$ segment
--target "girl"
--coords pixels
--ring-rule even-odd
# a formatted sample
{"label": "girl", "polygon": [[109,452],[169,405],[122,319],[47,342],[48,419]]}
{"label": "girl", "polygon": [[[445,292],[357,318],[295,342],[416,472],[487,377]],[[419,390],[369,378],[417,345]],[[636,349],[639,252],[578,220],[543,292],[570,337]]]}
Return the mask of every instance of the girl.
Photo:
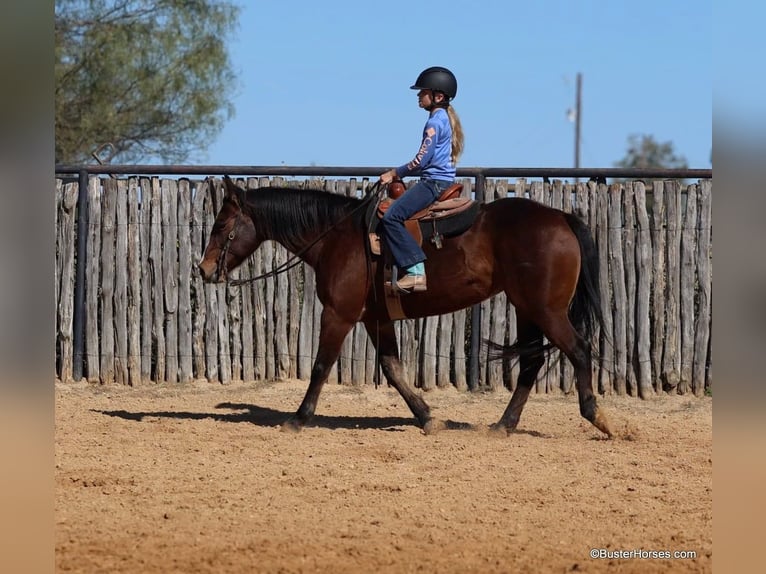
{"label": "girl", "polygon": [[381,183],[388,184],[397,178],[418,174],[422,178],[390,206],[382,219],[383,232],[397,267],[406,274],[394,284],[403,292],[425,291],[427,287],[424,263],[426,255],[405,228],[404,221],[412,215],[436,201],[442,192],[454,182],[457,162],[463,150],[463,134],[460,121],[450,102],[457,94],[457,81],[451,71],[442,67],[431,67],[421,72],[411,89],[418,89],[418,105],[430,113],[424,128],[421,145],[414,159],[400,167],[386,171],[380,177]]}

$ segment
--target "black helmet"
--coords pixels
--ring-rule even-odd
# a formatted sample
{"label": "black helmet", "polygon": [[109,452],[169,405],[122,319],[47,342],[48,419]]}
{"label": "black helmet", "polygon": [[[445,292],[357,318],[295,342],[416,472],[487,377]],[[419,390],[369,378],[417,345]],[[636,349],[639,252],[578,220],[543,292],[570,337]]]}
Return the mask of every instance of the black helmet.
{"label": "black helmet", "polygon": [[457,90],[457,81],[453,73],[446,68],[437,66],[428,68],[421,72],[411,89],[428,89],[438,91],[443,93],[451,100],[456,96]]}

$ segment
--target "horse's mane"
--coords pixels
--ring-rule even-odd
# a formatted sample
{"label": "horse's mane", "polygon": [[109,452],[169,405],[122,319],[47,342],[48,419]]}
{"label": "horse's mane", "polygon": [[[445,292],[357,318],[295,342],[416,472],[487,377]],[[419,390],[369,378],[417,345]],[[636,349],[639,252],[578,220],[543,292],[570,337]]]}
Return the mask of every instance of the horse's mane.
{"label": "horse's mane", "polygon": [[357,228],[361,229],[365,209],[360,208],[363,200],[325,191],[287,187],[264,187],[247,191],[245,200],[257,229],[266,237],[291,247],[299,248],[346,218]]}

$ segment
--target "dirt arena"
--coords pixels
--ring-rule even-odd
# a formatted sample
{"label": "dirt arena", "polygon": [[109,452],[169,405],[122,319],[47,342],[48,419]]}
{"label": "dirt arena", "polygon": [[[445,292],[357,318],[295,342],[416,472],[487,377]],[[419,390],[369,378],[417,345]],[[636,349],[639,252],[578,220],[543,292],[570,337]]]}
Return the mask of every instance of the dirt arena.
{"label": "dirt arena", "polygon": [[[398,394],[390,388],[325,386],[314,423],[299,434],[282,433],[277,426],[297,408],[306,389],[306,382],[290,382],[219,385],[204,382],[134,389],[57,383],[55,453],[56,571],[92,573],[311,573],[712,572],[712,399],[668,396],[646,401],[616,397],[600,397],[620,438],[608,440],[579,416],[576,395],[531,396],[516,434],[502,438],[486,432],[486,424],[497,421],[510,396],[506,392],[473,394],[441,389],[425,394],[435,415],[454,424],[433,437],[422,434]],[[640,551],[624,558],[614,557],[618,551]],[[694,553],[694,558],[672,557],[675,552]]]}

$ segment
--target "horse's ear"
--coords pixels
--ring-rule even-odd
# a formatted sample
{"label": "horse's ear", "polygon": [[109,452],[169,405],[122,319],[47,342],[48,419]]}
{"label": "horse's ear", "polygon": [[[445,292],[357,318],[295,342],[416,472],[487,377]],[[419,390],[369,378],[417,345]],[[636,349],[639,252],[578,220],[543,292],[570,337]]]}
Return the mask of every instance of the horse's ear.
{"label": "horse's ear", "polygon": [[228,176],[224,174],[223,181],[225,186],[226,196],[228,198],[236,204],[241,207],[244,203],[244,191]]}

